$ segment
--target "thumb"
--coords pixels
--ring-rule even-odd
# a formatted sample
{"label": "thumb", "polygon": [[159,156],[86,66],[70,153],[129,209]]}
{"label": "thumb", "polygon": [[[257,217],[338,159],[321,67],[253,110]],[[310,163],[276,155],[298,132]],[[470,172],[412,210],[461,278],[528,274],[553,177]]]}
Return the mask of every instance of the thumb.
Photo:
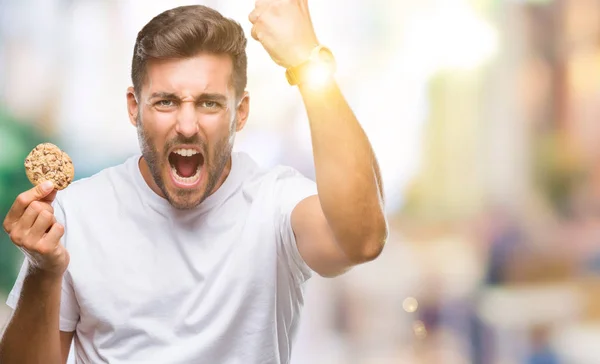
{"label": "thumb", "polygon": [[47,202],[52,202],[56,196],[56,191],[54,187],[54,183],[51,181],[44,181],[44,182],[40,184],[35,187],[35,191],[34,193],[37,200],[43,200]]}
{"label": "thumb", "polygon": [[55,189],[53,189],[48,195],[44,197],[41,201],[49,203],[52,203],[56,197],[58,191]]}

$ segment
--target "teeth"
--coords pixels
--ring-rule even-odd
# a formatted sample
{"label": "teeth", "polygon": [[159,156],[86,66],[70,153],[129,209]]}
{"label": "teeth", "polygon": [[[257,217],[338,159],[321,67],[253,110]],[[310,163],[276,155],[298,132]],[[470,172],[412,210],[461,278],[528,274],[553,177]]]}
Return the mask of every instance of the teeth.
{"label": "teeth", "polygon": [[176,180],[182,183],[187,184],[192,184],[198,180],[200,173],[200,167],[196,170],[195,174],[189,177],[183,177],[179,176],[176,170],[172,165],[171,168],[172,174]]}
{"label": "teeth", "polygon": [[189,157],[198,154],[199,152],[195,150],[191,149],[178,149],[172,152],[182,156]]}

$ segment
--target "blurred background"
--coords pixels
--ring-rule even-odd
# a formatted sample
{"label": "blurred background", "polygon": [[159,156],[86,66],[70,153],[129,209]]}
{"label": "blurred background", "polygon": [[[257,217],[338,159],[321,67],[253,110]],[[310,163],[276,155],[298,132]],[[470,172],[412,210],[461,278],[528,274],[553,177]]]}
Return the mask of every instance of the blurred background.
{"label": "blurred background", "polygon": [[[335,279],[314,278],[309,281],[303,319],[294,352],[294,364],[472,363],[577,364],[600,363],[600,141],[600,0],[310,0],[313,19],[320,41],[333,49],[339,64],[337,79],[372,142],[382,168],[391,234],[381,258]],[[125,98],[134,39],[143,25],[159,12],[178,5],[197,3],[208,5],[241,22],[249,37],[250,27],[247,17],[255,1],[0,0],[0,214],[3,218],[18,193],[30,187],[22,167],[25,156],[39,141],[55,142],[73,158],[77,180],[119,163],[139,150],[135,130],[128,122]],[[263,165],[289,164],[312,178],[314,174],[308,126],[299,93],[287,85],[282,70],[272,62],[260,45],[251,39],[248,46],[251,113],[247,127],[239,134],[236,149],[248,152]],[[12,286],[23,257],[3,232],[0,236],[0,294],[2,301]],[[0,328],[8,317],[7,307],[0,304]]]}

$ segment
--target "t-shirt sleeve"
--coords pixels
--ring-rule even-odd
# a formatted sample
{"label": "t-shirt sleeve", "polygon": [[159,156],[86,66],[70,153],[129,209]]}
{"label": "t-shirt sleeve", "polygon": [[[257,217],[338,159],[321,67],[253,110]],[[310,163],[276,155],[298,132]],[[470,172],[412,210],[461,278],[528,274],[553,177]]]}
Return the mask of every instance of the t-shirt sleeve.
{"label": "t-shirt sleeve", "polygon": [[293,168],[283,168],[276,181],[275,196],[277,207],[276,211],[277,215],[276,219],[277,223],[279,243],[279,255],[289,265],[291,276],[297,284],[302,284],[311,277],[313,273],[301,256],[298,249],[294,232],[291,223],[291,214],[297,204],[306,198],[317,194],[317,188],[315,182],[307,178]]}
{"label": "t-shirt sleeve", "polygon": [[[59,330],[69,332],[74,331],[79,320],[79,307],[75,297],[71,276],[68,268],[63,277],[61,297],[60,313]],[[14,285],[8,296],[6,304],[15,311],[19,301],[23,284],[28,272],[29,266],[27,258],[24,260]],[[57,199],[55,200],[53,206],[58,223],[65,224],[65,214]],[[67,247],[65,243],[67,234],[67,229],[65,226],[65,233],[60,242]]]}

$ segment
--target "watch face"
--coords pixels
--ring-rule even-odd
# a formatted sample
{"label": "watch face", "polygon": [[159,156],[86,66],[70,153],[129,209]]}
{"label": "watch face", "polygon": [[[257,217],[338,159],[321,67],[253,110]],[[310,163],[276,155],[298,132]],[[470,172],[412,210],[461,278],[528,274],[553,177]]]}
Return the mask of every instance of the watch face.
{"label": "watch face", "polygon": [[296,85],[302,83],[315,83],[315,80],[319,82],[329,79],[336,69],[336,63],[332,52],[327,47],[320,47],[317,52],[312,54],[311,59],[297,66],[288,68],[286,71],[286,76],[287,80],[290,85]]}

